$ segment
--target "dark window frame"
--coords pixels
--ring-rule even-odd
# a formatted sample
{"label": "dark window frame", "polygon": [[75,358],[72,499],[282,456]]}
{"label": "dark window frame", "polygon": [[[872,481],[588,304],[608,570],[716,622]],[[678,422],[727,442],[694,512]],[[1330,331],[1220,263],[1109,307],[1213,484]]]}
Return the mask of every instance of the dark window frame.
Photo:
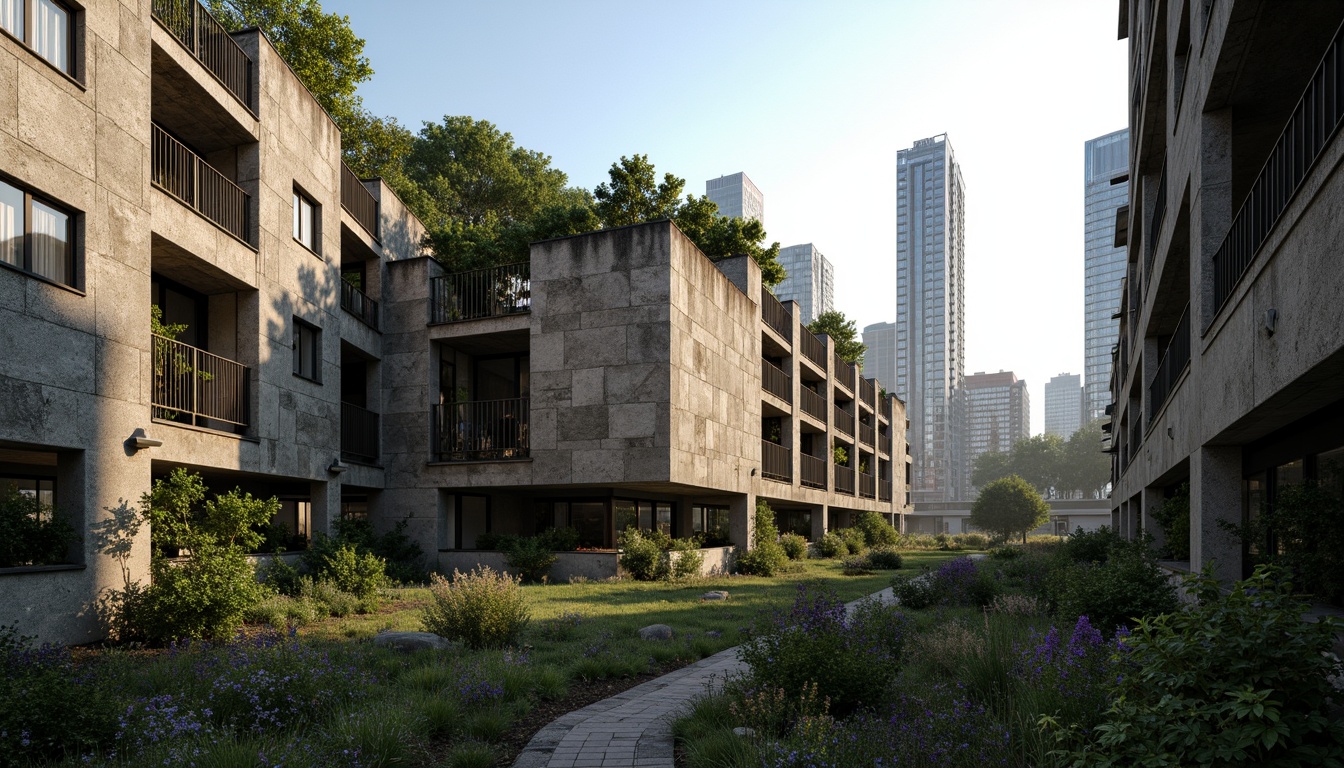
{"label": "dark window frame", "polygon": [[[293,320],[294,327],[292,345],[294,353],[294,376],[319,384],[322,384],[322,360],[321,343],[322,329],[318,326],[308,322],[302,318],[295,316]],[[311,348],[311,359],[306,361],[303,357],[303,345],[301,336],[303,332],[311,333],[313,337]],[[311,363],[312,376],[304,374],[303,362]]]}
{"label": "dark window frame", "polygon": [[[295,183],[293,190],[294,219],[291,224],[300,231],[292,232],[293,239],[315,255],[321,255],[321,212],[322,206],[300,187]],[[302,238],[303,233],[302,228],[301,204],[306,204],[311,211],[308,237],[311,242],[305,242]]]}
{"label": "dark window frame", "polygon": [[76,55],[77,45],[77,30],[82,23],[84,8],[73,4],[67,0],[46,0],[66,13],[66,28],[65,41],[66,53],[64,65],[53,62],[40,52],[34,44],[33,34],[36,0],[19,0],[22,15],[23,33],[19,35],[0,25],[0,33],[20,44],[44,63],[83,88],[79,80],[80,69]]}
{"label": "dark window frame", "polygon": [[[22,211],[22,264],[16,265],[0,259],[0,266],[56,286],[82,294],[84,293],[84,274],[81,244],[78,234],[82,217],[82,213],[29,186],[10,176],[0,173],[0,182],[21,193],[23,198]],[[65,266],[69,276],[69,282],[63,282],[33,270],[33,205],[34,201],[67,217]]]}

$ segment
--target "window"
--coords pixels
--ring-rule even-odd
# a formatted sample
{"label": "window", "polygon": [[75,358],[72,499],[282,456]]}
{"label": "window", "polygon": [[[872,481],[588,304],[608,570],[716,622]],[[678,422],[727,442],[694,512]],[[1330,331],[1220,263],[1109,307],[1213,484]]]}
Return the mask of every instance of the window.
{"label": "window", "polygon": [[25,44],[42,58],[66,74],[74,75],[72,54],[73,46],[72,10],[54,0],[0,0],[0,27]]}
{"label": "window", "polygon": [[63,284],[76,287],[71,238],[71,215],[62,209],[4,181],[0,181],[0,262]]}
{"label": "window", "polygon": [[307,379],[320,383],[321,360],[320,329],[296,317],[294,317],[294,374]]}
{"label": "window", "polygon": [[726,506],[692,505],[691,510],[693,533],[701,535],[704,546],[720,546],[730,544],[730,509]]}
{"label": "window", "polygon": [[312,201],[297,190],[293,194],[293,238],[316,254],[318,241],[315,229],[318,208]]}

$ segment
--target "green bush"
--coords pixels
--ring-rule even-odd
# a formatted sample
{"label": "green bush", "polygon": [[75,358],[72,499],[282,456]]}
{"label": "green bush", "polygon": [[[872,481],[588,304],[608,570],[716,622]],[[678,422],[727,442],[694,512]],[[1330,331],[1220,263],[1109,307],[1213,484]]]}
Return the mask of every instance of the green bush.
{"label": "green bush", "polygon": [[619,560],[620,567],[636,580],[651,581],[667,578],[668,568],[663,548],[654,538],[634,528],[629,528],[618,536],[618,543],[622,551]]}
{"label": "green bush", "polygon": [[859,513],[854,527],[862,532],[866,546],[870,548],[882,546],[895,546],[899,539],[899,533],[886,519],[882,514],[870,510]]}
{"label": "green bush", "polygon": [[30,638],[20,637],[13,627],[0,626],[0,765],[29,765],[45,759],[75,758],[110,741],[116,728],[118,709],[107,686],[99,685],[87,672],[76,668],[64,646],[33,647]]}
{"label": "green bush", "polygon": [[300,578],[300,596],[312,604],[318,610],[328,615],[341,618],[357,613],[368,613],[377,608],[376,598],[372,599],[372,603],[365,603],[354,594],[340,590],[329,581],[316,581],[309,576]]}
{"label": "green bush", "polygon": [[[1313,594],[1323,601],[1339,604],[1344,603],[1344,499],[1328,486],[1311,480],[1299,485],[1285,485],[1277,491],[1272,509],[1265,509],[1246,527],[1225,526],[1240,534],[1246,542],[1257,545],[1262,552],[1269,552],[1268,561],[1287,568],[1300,589]],[[1327,462],[1322,471],[1327,474],[1339,471],[1334,462]],[[1267,545],[1272,534],[1275,546]]]}
{"label": "green bush", "polygon": [[1012,560],[1020,557],[1025,553],[1021,548],[1006,545],[993,548],[989,552],[990,557],[997,560]]}
{"label": "green bush", "polygon": [[337,590],[351,593],[362,599],[373,598],[388,584],[385,569],[386,562],[369,551],[360,552],[354,544],[319,535],[313,546],[305,555],[304,561],[316,581],[330,581]]}
{"label": "green bush", "polygon": [[896,570],[903,567],[903,558],[894,546],[881,546],[868,551],[867,556],[870,567],[875,570]]}
{"label": "green bush", "polygon": [[873,570],[867,555],[848,555],[842,559],[842,574],[848,576],[866,575],[871,574]]}
{"label": "green bush", "polygon": [[1098,563],[1106,561],[1114,548],[1127,546],[1130,544],[1115,531],[1107,526],[1102,526],[1094,531],[1085,531],[1079,528],[1065,538],[1060,546],[1064,556],[1076,563]]}
{"label": "green bush", "polygon": [[351,517],[338,519],[335,524],[337,545],[352,545],[359,555],[369,553],[384,561],[386,577],[394,583],[422,584],[427,581],[429,574],[424,561],[424,554],[420,546],[405,533],[409,525],[408,520],[401,520],[383,534],[376,534],[369,519]]}
{"label": "green bush", "polygon": [[796,533],[785,533],[780,538],[780,544],[787,556],[791,560],[800,560],[805,558],[807,554],[807,541],[805,537]]}
{"label": "green bush", "polygon": [[11,483],[0,480],[0,567],[35,566],[66,562],[69,545],[78,539],[76,532],[65,520],[56,516],[50,507],[41,503],[37,497],[23,494]]}
{"label": "green bush", "polygon": [[673,539],[669,555],[671,562],[670,577],[676,581],[700,577],[704,562],[704,555],[699,549],[697,542],[691,539]]}
{"label": "green bush", "polygon": [[299,570],[282,559],[278,555],[272,557],[260,570],[265,584],[279,594],[293,597],[299,594],[301,574]]}
{"label": "green bush", "polygon": [[245,618],[248,623],[268,625],[278,629],[283,629],[289,626],[303,626],[327,615],[327,611],[306,599],[277,594],[265,598],[249,607],[245,612]]}
{"label": "green bush", "polygon": [[938,593],[933,585],[932,578],[926,574],[918,577],[894,576],[891,582],[893,593],[898,599],[901,606],[909,609],[918,610],[930,607],[938,602]]}
{"label": "green bush", "polygon": [[572,527],[549,528],[536,537],[541,540],[546,547],[552,551],[574,551],[579,547],[580,535],[577,529]]}
{"label": "green bush", "polygon": [[845,541],[835,532],[831,531],[824,534],[815,546],[815,550],[818,556],[824,558],[831,559],[839,557],[848,553],[848,547]]}
{"label": "green bush", "polygon": [[1190,491],[1188,482],[1181,484],[1173,496],[1164,500],[1153,513],[1154,520],[1163,531],[1163,540],[1162,553],[1174,560],[1188,561],[1190,557]]}
{"label": "green bush", "polygon": [[540,537],[519,538],[506,553],[506,562],[508,567],[520,573],[525,582],[539,582],[545,579],[558,558],[548,543]]}
{"label": "green bush", "polygon": [[988,548],[991,542],[989,536],[983,533],[975,532],[957,534],[952,537],[954,542],[960,546],[969,549],[974,549],[983,550]]}
{"label": "green bush", "polygon": [[748,551],[737,555],[736,563],[738,571],[744,574],[770,577],[777,574],[788,561],[788,557],[778,540],[779,532],[774,520],[773,512],[766,501],[758,500],[755,513],[754,547]]}
{"label": "green bush", "polygon": [[1175,611],[1178,606],[1175,588],[1166,571],[1156,564],[1141,548],[1132,547],[1116,547],[1104,563],[1078,563],[1054,572],[1050,589],[1055,596],[1057,615],[1068,620],[1087,615],[1093,626],[1108,634],[1118,626],[1130,626],[1138,619]]}
{"label": "green bush", "polygon": [[867,547],[867,540],[863,530],[856,527],[851,527],[837,530],[837,535],[845,544],[849,554],[854,555],[863,553]]}
{"label": "green bush", "polygon": [[1335,619],[1304,623],[1302,616],[1310,606],[1293,595],[1293,586],[1283,570],[1260,566],[1249,579],[1237,583],[1230,594],[1224,596],[1211,570],[1191,580],[1199,603],[1183,611],[1141,620],[1124,643],[1129,670],[1112,682],[1109,707],[1101,724],[1087,733],[1077,728],[1063,737],[1074,749],[1067,756],[1073,764],[1105,766],[1269,766],[1338,765],[1344,762],[1344,721],[1337,712],[1338,693],[1330,683],[1342,672],[1330,651],[1342,624]]}
{"label": "green bush", "polygon": [[452,640],[460,640],[473,649],[502,647],[514,643],[526,627],[531,615],[519,580],[481,565],[466,575],[455,570],[451,582],[432,574],[430,585],[432,601],[424,610],[422,618],[426,630]]}

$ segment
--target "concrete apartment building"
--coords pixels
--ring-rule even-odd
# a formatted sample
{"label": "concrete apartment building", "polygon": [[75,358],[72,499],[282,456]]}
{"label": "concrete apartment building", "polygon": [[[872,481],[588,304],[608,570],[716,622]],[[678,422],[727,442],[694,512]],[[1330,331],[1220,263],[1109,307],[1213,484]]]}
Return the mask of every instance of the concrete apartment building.
{"label": "concrete apartment building", "polygon": [[[1017,441],[1030,436],[1030,404],[1026,381],[1018,379],[1012,371],[994,373],[977,372],[965,377],[965,395],[966,401],[964,487],[972,489],[970,479],[975,461],[981,454],[988,452],[1007,453]],[[977,494],[973,491],[967,494],[971,499]]]}
{"label": "concrete apartment building", "polygon": [[764,201],[762,193],[743,171],[706,181],[706,196],[718,206],[719,216],[739,218],[753,218],[764,224]]}
{"label": "concrete apartment building", "polygon": [[781,248],[777,259],[788,275],[772,291],[780,301],[795,301],[800,305],[803,323],[810,324],[819,314],[834,310],[834,273],[832,264],[812,243]]}
{"label": "concrete apartment building", "polygon": [[881,387],[891,392],[895,392],[896,346],[897,331],[895,324],[890,322],[870,324],[862,329],[861,340],[866,347],[862,368],[863,373],[876,379]]}
{"label": "concrete apartment building", "polygon": [[1051,378],[1046,384],[1044,390],[1045,409],[1044,420],[1044,434],[1058,436],[1066,440],[1072,436],[1082,425],[1085,405],[1084,388],[1080,381],[1080,376],[1075,374],[1062,373]]}
{"label": "concrete apartment building", "polygon": [[909,436],[914,462],[911,481],[914,502],[958,501],[965,492],[963,462],[965,335],[965,241],[964,182],[946,134],[918,140],[911,147],[897,152],[897,296],[895,394],[906,402],[911,424]]}
{"label": "concrete apartment building", "polygon": [[[722,529],[730,542],[746,544],[757,496],[807,516],[813,532],[848,523],[853,510],[901,513],[905,500],[904,408],[832,358],[831,344],[797,327],[797,306],[771,303],[755,264],[744,258],[712,264],[667,222],[537,244],[531,264],[487,274],[445,275],[420,247],[424,229],[381,180],[360,181],[341,162],[339,130],[260,32],[225,33],[196,3],[180,0],[131,8],[117,2],[58,7],[57,38],[0,34],[0,388],[0,480],[46,499],[81,535],[63,564],[0,569],[0,622],[45,640],[90,641],[102,634],[91,605],[103,591],[122,586],[120,564],[101,550],[112,507],[136,503],[153,481],[180,466],[200,473],[214,492],[236,488],[282,499],[280,518],[300,538],[329,530],[340,515],[367,515],[382,528],[405,518],[434,565],[452,562],[482,531],[526,531],[545,522],[578,526],[588,543],[609,545],[617,522],[666,526],[677,535]],[[148,578],[149,534],[142,529],[128,561],[133,579]],[[853,446],[849,468],[816,467],[833,441]],[[173,338],[151,335],[151,306],[182,331]]]}
{"label": "concrete apartment building", "polygon": [[1127,276],[1112,386],[1111,430],[1115,454],[1114,524],[1132,536],[1142,529],[1161,535],[1151,516],[1166,496],[1186,481],[1190,485],[1192,570],[1212,562],[1220,578],[1239,578],[1253,565],[1257,554],[1219,526],[1220,522],[1238,523],[1271,510],[1281,489],[1308,479],[1338,485],[1344,448],[1344,282],[1339,255],[1344,242],[1344,178],[1342,174],[1344,103],[1336,95],[1344,74],[1341,39],[1344,5],[1328,3],[1275,4],[1245,0],[1211,3],[1120,2],[1119,35],[1130,47],[1130,204],[1117,237],[1127,246]]}
{"label": "concrete apartment building", "polygon": [[1123,129],[1085,142],[1084,216],[1085,260],[1084,290],[1085,328],[1084,368],[1085,406],[1084,422],[1101,417],[1108,403],[1112,352],[1118,337],[1118,314],[1121,309],[1121,284],[1125,275],[1126,252],[1124,247],[1116,244],[1117,211],[1128,204],[1129,129]]}

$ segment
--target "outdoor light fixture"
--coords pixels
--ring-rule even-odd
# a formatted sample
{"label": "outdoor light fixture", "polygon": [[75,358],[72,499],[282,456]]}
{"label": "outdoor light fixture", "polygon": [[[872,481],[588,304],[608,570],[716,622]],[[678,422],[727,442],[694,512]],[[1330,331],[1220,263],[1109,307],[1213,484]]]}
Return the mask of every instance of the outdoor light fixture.
{"label": "outdoor light fixture", "polygon": [[1266,311],[1264,317],[1264,328],[1269,336],[1273,336],[1276,330],[1277,322],[1277,311],[1275,308],[1271,308]]}
{"label": "outdoor light fixture", "polygon": [[348,465],[343,464],[339,458],[334,459],[327,469],[329,473],[336,474],[342,473],[348,469]]}
{"label": "outdoor light fixture", "polygon": [[162,446],[163,441],[158,439],[154,439],[147,436],[143,428],[136,428],[126,442],[127,447],[131,450],[132,453],[142,449],[158,447]]}
{"label": "outdoor light fixture", "polygon": [[751,470],[750,475],[754,478],[757,474],[757,468],[753,467]]}

